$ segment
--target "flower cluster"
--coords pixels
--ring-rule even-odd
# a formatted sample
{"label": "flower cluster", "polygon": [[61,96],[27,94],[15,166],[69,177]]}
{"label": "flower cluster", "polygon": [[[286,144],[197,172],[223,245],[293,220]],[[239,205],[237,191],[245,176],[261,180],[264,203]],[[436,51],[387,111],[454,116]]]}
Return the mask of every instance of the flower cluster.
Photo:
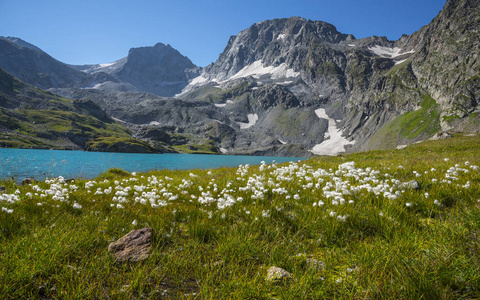
{"label": "flower cluster", "polygon": [[[192,171],[184,178],[173,178],[155,175],[145,176],[133,172],[130,177],[119,180],[87,181],[78,185],[66,182],[63,177],[54,178],[34,185],[23,195],[18,189],[14,194],[0,194],[0,203],[6,204],[2,211],[8,213],[13,213],[11,206],[22,199],[50,199],[55,202],[67,202],[76,210],[83,210],[87,203],[79,202],[71,194],[84,193],[91,194],[98,199],[109,201],[112,209],[123,209],[127,206],[137,205],[148,206],[155,209],[179,203],[186,203],[197,206],[199,210],[206,213],[211,218],[213,213],[220,211],[224,217],[226,209],[233,207],[246,215],[250,215],[250,210],[242,209],[241,203],[252,205],[260,205],[255,218],[270,218],[272,209],[281,210],[278,203],[290,203],[307,206],[326,217],[331,217],[344,223],[349,217],[344,208],[354,206],[361,195],[370,195],[384,199],[381,201],[401,201],[402,195],[408,189],[408,185],[390,174],[381,172],[370,167],[364,168],[356,167],[355,162],[347,162],[330,169],[315,168],[306,162],[295,162],[279,165],[275,163],[268,165],[263,162],[257,169],[247,165],[240,165],[236,171],[236,175],[224,180],[213,175],[211,171],[205,176],[200,176]],[[432,184],[456,184],[462,188],[469,189],[472,182],[463,180],[461,175],[480,170],[478,166],[465,162],[463,166],[457,164],[447,169],[443,175],[434,168],[424,172],[413,171],[413,175],[421,181],[425,175],[442,176],[443,180],[431,179]],[[415,203],[403,202],[404,207],[413,207]],[[431,199],[432,204],[441,205],[439,199]],[[428,200],[431,194],[424,192],[423,197]],[[404,170],[404,166],[397,166],[397,170]],[[43,202],[38,202],[37,206],[42,206]]]}

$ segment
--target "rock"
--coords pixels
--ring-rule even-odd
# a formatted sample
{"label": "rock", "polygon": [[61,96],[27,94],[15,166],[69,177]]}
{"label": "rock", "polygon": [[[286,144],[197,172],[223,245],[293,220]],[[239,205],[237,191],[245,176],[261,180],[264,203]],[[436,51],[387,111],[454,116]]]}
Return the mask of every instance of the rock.
{"label": "rock", "polygon": [[112,243],[108,247],[108,251],[113,253],[115,258],[117,262],[131,262],[140,261],[145,259],[149,257],[151,245],[152,233],[152,228],[144,228],[142,229],[133,230],[118,240]]}
{"label": "rock", "polygon": [[441,140],[453,137],[452,135],[451,135],[447,132],[441,132],[437,133],[429,139],[432,140]]}
{"label": "rock", "polygon": [[399,188],[400,187],[402,189],[419,189],[420,187],[420,185],[418,181],[414,180],[400,184]]}
{"label": "rock", "polygon": [[292,278],[291,274],[287,271],[283,269],[278,267],[273,266],[267,270],[267,274],[266,281],[275,283],[283,281],[287,281],[291,279]]}
{"label": "rock", "polygon": [[318,271],[321,271],[325,269],[325,265],[324,262],[314,258],[308,258],[306,261],[308,267],[312,269],[314,269]]}
{"label": "rock", "polygon": [[43,296],[47,295],[46,294],[46,289],[45,285],[42,285],[38,287],[38,295]]}
{"label": "rock", "polygon": [[26,178],[22,180],[21,185],[27,185],[35,183],[37,181],[33,178]]}
{"label": "rock", "polygon": [[401,150],[407,148],[407,145],[398,145],[396,148],[396,150]]}

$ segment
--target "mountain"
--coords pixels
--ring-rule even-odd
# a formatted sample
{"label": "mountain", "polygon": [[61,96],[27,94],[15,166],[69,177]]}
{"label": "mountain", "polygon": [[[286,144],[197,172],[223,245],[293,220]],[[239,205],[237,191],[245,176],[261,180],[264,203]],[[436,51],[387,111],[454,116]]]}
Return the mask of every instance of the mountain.
{"label": "mountain", "polygon": [[147,92],[161,96],[173,96],[182,91],[190,79],[198,75],[199,69],[191,61],[169,45],[159,43],[152,47],[143,47],[130,49],[128,56],[112,63],[106,64],[74,66],[65,64],[53,58],[39,48],[18,38],[12,37],[0,37],[0,67],[25,82],[43,89],[56,88],[91,88],[114,91],[130,91]]}
{"label": "mountain", "polygon": [[181,92],[183,88],[187,85],[189,80],[198,74],[198,68],[191,61],[169,45],[165,45],[161,43],[158,43],[152,47],[143,47],[130,49],[128,56],[109,64],[78,66],[71,66],[76,69],[92,75],[104,73],[114,76],[115,80],[106,80],[95,85],[97,89],[118,90],[120,85],[111,83],[124,83],[120,90],[125,91],[130,90],[148,92],[160,96],[173,96]]}
{"label": "mountain", "polygon": [[[480,17],[479,0],[448,0],[442,11],[427,25],[410,35],[403,35],[397,42],[376,36],[360,39],[340,32],[331,24],[296,17],[263,21],[252,25],[231,38],[216,62],[202,69],[193,65],[190,60],[171,47],[160,43],[152,47],[132,48],[127,57],[109,64],[67,67],[86,76],[91,85],[59,85],[49,90],[55,93],[71,99],[91,100],[111,117],[130,129],[134,136],[154,146],[158,145],[179,151],[200,151],[239,154],[306,156],[313,154],[330,155],[344,152],[395,147],[428,139],[443,131],[480,132],[480,110],[478,103],[480,88],[479,43]],[[15,44],[8,40],[12,53],[39,50],[27,45]],[[18,66],[17,56],[11,64]]]}
{"label": "mountain", "polygon": [[[479,1],[447,1],[444,8],[432,22],[410,36],[404,36],[396,42],[375,36],[358,40],[351,35],[339,33],[334,26],[323,22],[306,20],[298,17],[260,22],[230,38],[226,48],[215,63],[205,68],[200,76],[192,80],[180,96],[185,99],[207,99],[226,104],[225,108],[229,114],[245,106],[244,115],[254,114],[258,118],[255,125],[246,130],[256,134],[263,133],[287,144],[294,144],[318,154],[393,147],[426,139],[441,130],[478,132],[480,126],[478,102],[479,76]],[[283,97],[276,93],[267,96],[276,99],[266,110],[260,111],[255,107],[262,89],[273,91],[276,87],[286,88]],[[278,111],[284,109],[281,97],[297,98],[296,105],[287,109],[291,118],[279,117]],[[249,83],[249,89],[236,94],[224,93],[241,81]],[[323,122],[323,126],[311,122],[315,113]],[[316,131],[313,136],[307,136],[310,131]],[[298,138],[300,131],[305,138]],[[292,135],[293,128],[299,130]],[[306,131],[302,126],[310,127]]]}

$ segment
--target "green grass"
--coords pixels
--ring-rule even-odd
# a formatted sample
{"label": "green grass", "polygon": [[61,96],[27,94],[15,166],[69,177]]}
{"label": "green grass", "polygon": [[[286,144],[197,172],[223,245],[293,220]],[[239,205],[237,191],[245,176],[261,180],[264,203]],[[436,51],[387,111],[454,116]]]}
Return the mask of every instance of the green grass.
{"label": "green grass", "polygon": [[[128,150],[127,152],[132,152],[155,153],[159,151],[154,148],[147,143],[143,141],[131,137],[106,136],[108,137],[99,137],[88,141],[86,147],[86,151],[97,151],[112,152],[116,152],[120,150]],[[134,149],[133,151],[129,149]],[[126,151],[119,151],[124,152]]]}
{"label": "green grass", "polygon": [[[186,299],[470,299],[480,297],[480,168],[480,135],[425,142],[410,146],[403,150],[379,150],[333,157],[319,157],[296,163],[204,170],[174,171],[166,170],[134,175],[118,169],[109,170],[94,180],[65,183],[59,179],[22,187],[8,181],[1,183],[6,189],[0,200],[0,293],[1,299],[27,299],[31,298],[72,299],[108,298],[117,299],[161,298]],[[151,256],[143,262],[118,265],[107,250],[108,245],[134,228],[153,227],[154,234]],[[294,276],[290,281],[275,284],[265,281],[267,269],[272,266],[284,268]],[[401,188],[401,183],[417,179],[421,187],[416,190]],[[314,268],[308,262],[309,257],[325,263],[325,269]],[[147,195],[156,195],[153,207]],[[74,203],[81,204],[81,209],[73,208]]]}
{"label": "green grass", "polygon": [[423,99],[418,110],[408,112],[399,116],[382,127],[372,138],[369,142],[370,148],[380,148],[384,149],[389,148],[394,148],[397,144],[413,142],[417,139],[425,139],[431,137],[441,129],[440,122],[440,113],[436,101],[428,95],[422,95]]}
{"label": "green grass", "polygon": [[205,139],[197,143],[188,143],[180,145],[175,145],[171,147],[176,151],[181,153],[194,154],[218,154],[219,150],[218,149],[213,141],[208,139]]}

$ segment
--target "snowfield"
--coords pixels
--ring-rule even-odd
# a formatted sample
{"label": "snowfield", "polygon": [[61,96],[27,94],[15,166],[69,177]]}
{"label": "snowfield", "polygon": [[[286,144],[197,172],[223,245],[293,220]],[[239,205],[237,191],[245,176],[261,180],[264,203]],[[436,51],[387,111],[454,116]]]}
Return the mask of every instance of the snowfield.
{"label": "snowfield", "polygon": [[325,109],[316,109],[315,112],[319,118],[328,120],[328,130],[325,134],[324,138],[328,138],[321,143],[314,146],[310,152],[317,155],[336,155],[345,152],[345,145],[353,145],[356,141],[350,141],[342,136],[342,130],[338,129],[336,125],[336,121],[328,116],[325,111]]}

